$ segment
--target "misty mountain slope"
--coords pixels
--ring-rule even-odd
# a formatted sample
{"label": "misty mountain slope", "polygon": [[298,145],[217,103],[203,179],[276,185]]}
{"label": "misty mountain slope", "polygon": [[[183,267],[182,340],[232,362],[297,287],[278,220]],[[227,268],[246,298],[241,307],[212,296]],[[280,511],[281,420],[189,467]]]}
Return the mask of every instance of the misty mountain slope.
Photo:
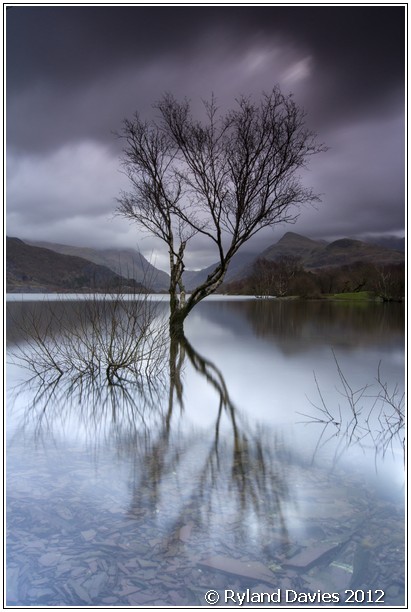
{"label": "misty mountain slope", "polygon": [[304,267],[313,269],[317,268],[347,265],[359,262],[377,265],[384,265],[404,262],[404,253],[361,241],[346,238],[335,241],[327,245],[321,250],[314,253],[309,257],[304,260]]}
{"label": "misty mountain slope", "polygon": [[376,245],[384,247],[390,250],[394,250],[402,252],[405,252],[405,237],[391,236],[382,236],[364,237],[360,236],[358,237],[353,237],[353,239],[360,240],[367,243]]}
{"label": "misty mountain slope", "polygon": [[153,291],[163,291],[168,289],[169,282],[169,278],[168,274],[156,268],[140,253],[136,250],[130,249],[97,249],[86,247],[79,247],[43,241],[26,241],[27,244],[46,248],[61,254],[80,257],[88,260],[96,264],[105,266],[117,274],[127,278],[133,278],[137,281]]}
{"label": "misty mountain slope", "polygon": [[[404,263],[405,253],[367,242],[348,238],[341,239],[328,243],[323,240],[314,240],[292,232],[287,232],[282,238],[259,254],[253,253],[238,253],[233,257],[224,280],[225,283],[243,279],[251,274],[254,262],[260,258],[277,261],[283,257],[295,257],[300,259],[304,268],[313,270],[322,268],[349,265],[357,262],[370,263],[377,265],[385,265],[395,263]],[[97,249],[44,242],[31,242],[25,244],[62,255],[83,260],[105,268],[116,274],[135,279],[149,289],[156,291],[167,291],[169,283],[169,276],[149,263],[139,252],[131,249]],[[186,288],[189,292],[202,283],[218,264],[215,263],[199,271],[185,271],[183,277]],[[8,267],[8,281],[21,286],[23,277],[30,277],[30,268],[33,264],[27,257],[24,264],[17,272]],[[63,287],[56,278],[43,278],[44,273],[37,270],[35,277],[39,283],[52,283],[54,287]],[[72,278],[66,269],[64,278]],[[47,265],[51,265],[52,260],[49,253]],[[69,280],[70,286],[66,289],[73,288],[73,281]],[[7,239],[15,240],[24,245],[25,243],[17,239]]]}
{"label": "misty mountain slope", "polygon": [[145,290],[142,285],[133,281],[128,281],[104,266],[98,265],[84,258],[57,253],[49,249],[29,245],[17,238],[6,237],[6,292],[54,292],[108,290],[120,287],[132,289],[138,291]]}
{"label": "misty mountain slope", "polygon": [[[337,240],[330,243],[324,240],[314,240],[293,232],[287,232],[275,243],[258,254],[253,253],[239,253],[234,256],[223,283],[244,279],[251,274],[253,265],[257,259],[264,259],[276,261],[284,257],[294,257],[300,259],[304,269],[316,269],[354,264],[355,262],[371,263],[375,265],[385,265],[404,262],[405,257],[403,252],[368,242],[346,238]],[[199,271],[184,271],[183,279],[187,290],[191,290],[204,281],[207,277],[216,268],[217,262]]]}
{"label": "misty mountain slope", "polygon": [[385,265],[393,263],[402,263],[404,259],[404,253],[381,246],[358,240],[345,238],[328,243],[321,240],[313,240],[288,231],[278,242],[264,250],[258,257],[274,261],[284,257],[296,257],[300,259],[304,268],[311,269],[348,265],[358,262],[369,263],[377,265]]}
{"label": "misty mountain slope", "polygon": [[275,261],[283,257],[296,257],[301,259],[304,261],[312,257],[317,253],[322,252],[327,243],[326,241],[311,239],[293,232],[286,232],[280,240],[263,251],[258,257],[259,258]]}
{"label": "misty mountain slope", "polygon": [[[256,257],[256,253],[237,253],[233,258],[229,265],[228,270],[225,277],[224,282],[230,282],[238,278],[242,278],[248,271],[251,271],[251,265]],[[183,279],[185,286],[188,291],[192,290],[206,280],[207,276],[215,269],[218,264],[217,261],[206,268],[198,271],[192,271],[186,270],[183,274]]]}

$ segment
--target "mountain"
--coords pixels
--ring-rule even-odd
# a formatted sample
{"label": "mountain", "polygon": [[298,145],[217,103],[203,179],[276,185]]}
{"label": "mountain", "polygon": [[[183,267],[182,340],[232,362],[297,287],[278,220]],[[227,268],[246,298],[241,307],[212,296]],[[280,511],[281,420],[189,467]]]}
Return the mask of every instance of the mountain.
{"label": "mountain", "polygon": [[[330,243],[324,240],[314,240],[293,232],[287,232],[280,240],[257,255],[245,254],[238,254],[233,258],[225,278],[225,283],[246,278],[252,271],[252,266],[257,259],[266,259],[272,261],[277,261],[285,257],[298,258],[305,269],[314,271],[317,269],[349,265],[359,262],[368,263],[376,265],[385,265],[405,262],[404,252],[388,248],[382,245],[348,238],[339,239]],[[186,272],[186,280],[188,289],[194,283],[205,279],[217,264],[214,264],[205,269],[197,272]]]}
{"label": "mountain", "polygon": [[359,262],[368,263],[376,265],[384,265],[404,262],[404,253],[373,244],[367,243],[362,241],[345,238],[333,242],[325,246],[322,250],[315,253],[304,261],[304,266],[310,269],[347,265]]}
{"label": "mountain", "polygon": [[120,287],[126,291],[142,291],[146,289],[134,280],[128,280],[120,276],[104,266],[97,265],[88,260],[75,256],[60,254],[49,249],[29,245],[17,238],[6,237],[6,292],[85,292],[114,290]]}
{"label": "mountain", "polygon": [[[256,253],[237,253],[233,258],[228,268],[224,282],[230,282],[244,276],[249,271],[251,271],[251,265],[256,257]],[[185,271],[183,274],[183,279],[186,289],[189,291],[193,289],[206,280],[207,276],[213,271],[217,265],[217,262],[199,271]]]}
{"label": "mountain", "polygon": [[405,252],[405,237],[400,238],[396,236],[385,236],[363,237],[358,237],[365,242],[385,247],[386,248],[403,252]]}
{"label": "mountain", "polygon": [[330,243],[320,240],[316,241],[294,233],[288,232],[276,243],[261,253],[258,257],[274,261],[284,257],[298,257],[305,269],[312,270],[329,267],[348,265],[359,262],[381,265],[404,262],[404,253],[371,243],[347,238],[337,240]]}
{"label": "mountain", "polygon": [[168,274],[156,268],[145,259],[143,255],[137,251],[132,249],[96,249],[85,247],[79,247],[49,242],[39,241],[25,241],[27,244],[48,249],[61,254],[80,257],[90,261],[98,265],[105,266],[117,274],[127,278],[132,278],[152,291],[164,291],[168,289],[169,282],[169,278]]}
{"label": "mountain", "polygon": [[[23,291],[22,287],[35,286],[38,291],[43,291],[42,286],[49,287],[49,291],[75,290],[83,282],[89,287],[92,278],[98,278],[100,282],[118,282],[121,276],[131,279],[153,291],[167,291],[169,283],[169,275],[157,269],[151,264],[137,251],[130,249],[97,249],[78,247],[47,242],[24,242],[15,238],[7,238],[7,290],[18,290]],[[310,270],[347,265],[359,262],[383,265],[405,262],[404,252],[362,240],[344,238],[329,243],[323,240],[313,240],[293,232],[287,232],[282,238],[259,254],[251,253],[237,253],[231,261],[224,282],[228,283],[249,276],[255,261],[260,258],[275,261],[285,257],[297,257],[305,269]],[[185,271],[183,278],[188,292],[201,284],[216,267],[217,263],[199,271]],[[40,268],[38,251],[32,260],[26,249],[31,248],[49,252]],[[53,260],[51,253],[69,258],[69,260]],[[73,261],[79,259],[83,262],[74,266]],[[62,272],[59,278],[57,271],[60,266]],[[82,265],[85,271],[83,275],[80,271]],[[104,268],[105,272],[98,271],[99,268]],[[89,268],[92,263],[96,268]],[[110,271],[111,281],[107,275]]]}
{"label": "mountain", "polygon": [[327,243],[326,241],[318,240],[316,241],[293,232],[287,232],[280,240],[263,251],[258,257],[274,261],[284,257],[294,257],[299,258],[305,261],[310,259],[323,250]]}

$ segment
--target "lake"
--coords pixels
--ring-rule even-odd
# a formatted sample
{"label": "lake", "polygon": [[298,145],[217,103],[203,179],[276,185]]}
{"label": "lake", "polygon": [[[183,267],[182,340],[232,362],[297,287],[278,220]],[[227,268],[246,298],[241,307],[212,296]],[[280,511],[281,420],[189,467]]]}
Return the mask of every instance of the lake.
{"label": "lake", "polygon": [[[405,599],[403,398],[404,378],[404,308],[402,304],[234,299],[216,296],[197,305],[185,323],[186,343],[162,346],[148,380],[139,369],[123,377],[113,370],[111,386],[103,375],[64,373],[59,379],[52,371],[38,377],[22,367],[17,355],[28,355],[27,321],[36,321],[40,338],[53,337],[56,351],[70,339],[69,350],[75,352],[87,332],[87,298],[74,296],[58,299],[28,295],[7,301],[9,365],[7,375],[7,604],[13,606],[199,606],[216,605],[318,606],[400,606]],[[158,327],[169,306],[157,297],[151,327]]]}

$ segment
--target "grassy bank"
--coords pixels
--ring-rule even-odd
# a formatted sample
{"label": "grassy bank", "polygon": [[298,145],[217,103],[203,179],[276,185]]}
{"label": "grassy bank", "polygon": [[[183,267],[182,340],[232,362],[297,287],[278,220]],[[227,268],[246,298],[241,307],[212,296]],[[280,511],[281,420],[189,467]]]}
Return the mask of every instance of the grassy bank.
{"label": "grassy bank", "polygon": [[359,292],[352,292],[329,294],[323,296],[327,299],[350,301],[375,301],[376,297],[373,292],[365,291]]}

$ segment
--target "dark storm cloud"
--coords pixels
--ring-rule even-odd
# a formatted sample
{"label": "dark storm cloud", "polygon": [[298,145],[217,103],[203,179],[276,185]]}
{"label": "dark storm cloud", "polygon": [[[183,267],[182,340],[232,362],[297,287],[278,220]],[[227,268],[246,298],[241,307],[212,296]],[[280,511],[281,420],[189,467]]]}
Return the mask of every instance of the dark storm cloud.
{"label": "dark storm cloud", "polygon": [[[298,224],[290,229],[316,237],[374,231],[400,231],[403,225],[404,44],[405,6],[233,6],[227,7],[175,6],[12,6],[7,8],[6,25],[8,196],[9,224],[16,236],[36,232],[39,238],[77,243],[84,234],[84,219],[98,219],[101,239],[95,234],[90,240],[115,243],[134,240],[135,229],[119,229],[118,221],[111,229],[101,229],[120,189],[126,186],[118,171],[120,143],[112,134],[137,109],[144,114],[152,113],[151,106],[166,90],[192,99],[194,105],[214,91],[222,107],[232,106],[234,98],[242,93],[258,95],[278,82],[285,92],[291,91],[308,112],[308,122],[331,149],[315,161],[307,180],[324,195],[321,210],[305,209]],[[204,260],[204,245],[198,245],[199,260]]]}
{"label": "dark storm cloud", "polygon": [[[120,63],[147,62],[147,56],[163,57],[171,53],[187,60],[187,53],[199,39],[204,39],[218,29],[235,36],[239,49],[245,44],[252,44],[256,38],[277,36],[296,47],[309,48],[338,73],[345,72],[345,77],[356,83],[356,94],[367,93],[370,88],[385,89],[403,77],[404,61],[404,7],[260,7],[180,7],[113,7],[48,7],[10,7],[7,12],[7,32],[8,66],[16,69],[9,77],[9,86],[25,87],[28,81],[34,81],[40,78],[64,81],[68,86],[90,77],[90,70],[96,74],[118,69]],[[357,77],[360,72],[362,85]]]}
{"label": "dark storm cloud", "polygon": [[[148,108],[153,101],[153,93],[160,95],[166,85],[182,95],[190,89],[194,92],[201,88],[204,77],[198,68],[213,59],[204,89],[209,92],[212,86],[221,85],[219,75],[223,73],[226,84],[218,96],[237,95],[252,81],[264,88],[273,86],[281,75],[274,73],[277,62],[272,62],[272,72],[266,66],[262,78],[251,80],[244,69],[241,83],[231,83],[229,64],[240,60],[247,51],[278,49],[280,54],[312,63],[311,83],[305,87],[303,98],[319,128],[326,119],[387,111],[398,95],[403,100],[404,60],[404,35],[404,7],[115,7],[10,7],[7,12],[7,90],[9,95],[11,116],[16,124],[16,137],[22,146],[45,147],[50,140],[83,134],[106,139],[122,118],[115,114],[139,105]],[[41,124],[26,125],[30,107],[37,111]],[[148,90],[147,83],[151,72],[155,81]],[[8,135],[14,142],[14,131]],[[106,124],[112,118],[114,125]]]}

